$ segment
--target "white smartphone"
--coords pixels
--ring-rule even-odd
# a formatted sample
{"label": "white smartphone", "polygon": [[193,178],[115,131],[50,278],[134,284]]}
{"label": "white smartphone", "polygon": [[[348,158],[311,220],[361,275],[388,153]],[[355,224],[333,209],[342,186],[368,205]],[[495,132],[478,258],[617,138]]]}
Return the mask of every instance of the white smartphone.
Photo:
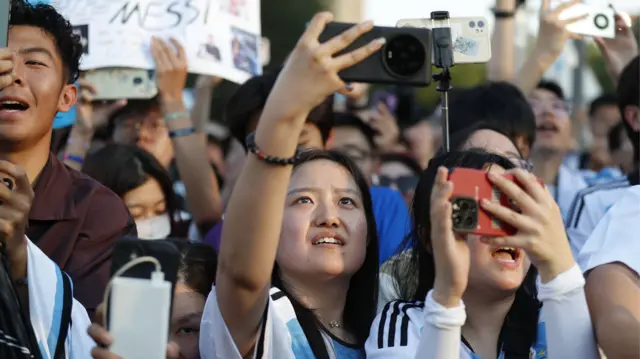
{"label": "white smartphone", "polygon": [[128,68],[103,68],[86,71],[85,78],[94,85],[96,89],[95,100],[115,100],[124,98],[127,99],[150,99],[157,95],[157,87],[155,77],[155,72],[151,70]]}
{"label": "white smartphone", "polygon": [[[601,6],[578,3],[563,11],[559,16],[559,20],[565,20],[570,18],[579,17],[583,15],[588,15],[585,19],[580,20],[567,25],[566,29],[571,32],[577,34],[594,37],[615,38],[615,11],[611,6],[601,5]],[[562,2],[555,2],[556,6]]]}
{"label": "white smartphone", "polygon": [[491,35],[486,18],[482,17],[458,17],[447,20],[433,20],[429,18],[417,19],[402,19],[397,22],[396,27],[404,27],[427,28],[429,29],[450,26],[452,35],[454,60],[454,64],[476,63],[487,63],[491,58],[491,46],[490,37]]}

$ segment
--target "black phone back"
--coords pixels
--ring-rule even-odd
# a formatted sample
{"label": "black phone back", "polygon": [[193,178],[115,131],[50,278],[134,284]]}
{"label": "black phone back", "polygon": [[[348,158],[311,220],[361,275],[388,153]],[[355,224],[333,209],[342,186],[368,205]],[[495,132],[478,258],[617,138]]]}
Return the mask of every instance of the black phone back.
{"label": "black phone back", "polygon": [[[180,265],[181,257],[182,243],[187,243],[187,239],[144,240],[131,236],[126,236],[117,242],[112,257],[111,276],[117,271],[133,259],[145,256],[150,256],[156,258],[160,263],[164,274],[165,280],[170,282],[172,286],[171,292],[173,296],[177,279],[178,270]],[[155,271],[155,265],[149,262],[145,262],[137,265],[124,272],[121,276],[132,278],[150,279],[153,271]]]}
{"label": "black phone back", "polygon": [[[359,48],[378,38],[384,37],[386,42],[382,49],[361,62],[340,72],[341,79],[346,82],[376,83],[387,84],[399,84],[415,86],[427,86],[431,83],[432,34],[430,29],[416,28],[374,27],[371,31],[361,36],[345,49],[334,56],[339,56]],[[319,37],[319,41],[323,43],[351,28],[354,24],[334,22],[326,25],[325,29]]]}

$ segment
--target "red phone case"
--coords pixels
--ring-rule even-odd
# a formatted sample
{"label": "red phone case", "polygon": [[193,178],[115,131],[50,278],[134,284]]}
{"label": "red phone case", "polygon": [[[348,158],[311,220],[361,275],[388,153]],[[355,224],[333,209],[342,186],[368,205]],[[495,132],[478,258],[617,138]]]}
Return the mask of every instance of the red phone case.
{"label": "red phone case", "polygon": [[[516,229],[510,225],[499,221],[481,208],[479,203],[481,199],[487,199],[494,202],[498,202],[505,206],[515,207],[510,199],[505,195],[489,181],[486,170],[482,170],[463,168],[450,169],[449,176],[449,181],[453,182],[454,186],[451,200],[454,207],[454,230],[458,232],[470,233],[483,236],[496,237],[510,236],[516,233]],[[505,177],[511,181],[515,181],[514,175],[506,174]]]}

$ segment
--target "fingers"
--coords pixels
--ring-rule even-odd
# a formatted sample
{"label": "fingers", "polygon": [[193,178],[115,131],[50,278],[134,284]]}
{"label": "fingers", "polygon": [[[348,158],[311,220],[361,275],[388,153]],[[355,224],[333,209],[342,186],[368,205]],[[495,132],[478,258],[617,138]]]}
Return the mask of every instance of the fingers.
{"label": "fingers", "polygon": [[15,69],[13,60],[14,56],[12,51],[8,49],[0,49],[0,89],[10,86],[14,82],[17,75]]}
{"label": "fingers", "polygon": [[550,7],[550,1],[552,0],[542,0],[541,2],[541,6],[540,13],[543,14],[549,11]]}
{"label": "fingers", "polygon": [[584,40],[584,35],[572,33],[569,33],[569,37],[570,39],[579,41],[580,40]]}
{"label": "fingers", "polygon": [[564,27],[565,26],[585,19],[590,15],[588,14],[583,14],[583,15],[572,17],[559,21],[558,22],[559,25]]}
{"label": "fingers", "polygon": [[448,170],[444,167],[440,167],[437,172],[433,189],[431,197],[432,205],[436,202],[449,202],[453,189],[453,184],[448,181]]}
{"label": "fingers", "polygon": [[322,12],[315,15],[300,39],[300,42],[309,43],[316,43],[318,40],[318,38],[329,22],[333,21],[333,15],[329,12]]}
{"label": "fingers", "polygon": [[100,326],[104,327],[105,325],[105,320],[104,315],[105,307],[104,303],[102,303],[97,307],[95,315],[95,323]]}
{"label": "fingers", "polygon": [[113,343],[113,339],[106,329],[100,325],[93,323],[88,329],[88,333],[91,338],[100,346],[109,347]]}
{"label": "fingers", "polygon": [[169,56],[169,52],[167,51],[167,47],[165,43],[161,40],[157,38],[152,38],[151,51],[156,64],[156,70],[162,70],[170,68],[172,62]]}
{"label": "fingers", "polygon": [[169,342],[167,346],[167,359],[178,359],[180,355],[180,351],[179,347],[176,343],[172,342]]}
{"label": "fingers", "polygon": [[348,53],[335,58],[333,61],[338,69],[344,69],[352,66],[362,61],[376,52],[380,50],[380,49],[386,42],[386,38],[379,38],[372,41],[368,44],[355,50]]}
{"label": "fingers", "polygon": [[320,56],[333,55],[338,52],[346,48],[362,35],[370,31],[374,27],[373,22],[369,21],[364,22],[353,26],[347,30],[327,41],[321,45],[318,51]]}
{"label": "fingers", "polygon": [[[499,175],[493,172],[488,172],[488,179],[510,199],[515,202],[515,205],[522,209],[524,213],[533,214],[538,214],[539,210],[535,201],[524,191],[520,187],[520,186],[504,177],[503,175]],[[503,207],[498,202],[497,206]]]}
{"label": "fingers", "polygon": [[119,356],[111,352],[107,349],[97,347],[93,349],[92,348],[91,354],[93,359],[124,359]]}
{"label": "fingers", "polygon": [[530,218],[515,211],[514,210],[499,203],[490,201],[486,199],[483,199],[479,202],[482,208],[494,217],[501,221],[511,225],[519,231],[528,232],[532,231],[535,227],[534,224]]}
{"label": "fingers", "polygon": [[518,168],[507,172],[509,173],[513,173],[517,179],[519,183],[534,200],[539,203],[546,203],[554,200],[548,194],[543,184],[532,174],[522,169]]}
{"label": "fingers", "polygon": [[[6,161],[0,161],[0,172],[5,174],[12,178],[15,182],[15,186],[14,190],[22,194],[26,195],[30,198],[33,198],[33,190],[31,186],[30,182],[25,171],[20,167],[10,162]],[[4,186],[0,186],[0,190],[8,189]]]}

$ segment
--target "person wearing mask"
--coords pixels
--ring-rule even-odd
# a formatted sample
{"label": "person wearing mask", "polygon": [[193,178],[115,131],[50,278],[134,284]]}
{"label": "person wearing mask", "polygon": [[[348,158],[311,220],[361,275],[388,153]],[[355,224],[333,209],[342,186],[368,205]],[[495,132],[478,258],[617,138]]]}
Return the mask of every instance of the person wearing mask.
{"label": "person wearing mask", "polygon": [[110,144],[88,156],[83,168],[83,172],[95,179],[117,194],[125,204],[135,221],[139,238],[152,240],[170,237],[181,238],[188,238],[190,219],[186,214],[180,212],[176,195],[168,172],[153,156],[144,150],[134,145]]}
{"label": "person wearing mask", "polygon": [[626,133],[632,145],[635,168],[624,177],[610,182],[595,185],[579,192],[572,204],[567,223],[567,232],[574,254],[577,258],[583,246],[598,223],[604,216],[608,209],[623,197],[628,187],[639,184],[640,142],[640,90],[639,79],[640,57],[636,56],[624,69],[618,81],[617,93],[619,110],[622,115]]}
{"label": "person wearing mask", "polygon": [[529,96],[529,101],[536,117],[536,140],[532,149],[531,158],[534,173],[540,178],[547,187],[558,204],[566,221],[572,201],[580,190],[588,186],[580,172],[569,169],[563,163],[564,159],[571,150],[574,142],[571,129],[570,109],[562,90],[555,82],[542,80]]}
{"label": "person wearing mask", "polygon": [[50,152],[52,125],[57,112],[68,111],[76,101],[77,89],[75,85],[82,48],[69,23],[52,7],[44,4],[32,5],[22,0],[12,0],[8,38],[8,48],[0,50],[0,157],[4,167],[17,167],[27,178],[26,186],[33,189],[34,196],[25,204],[28,215],[28,225],[13,234],[22,240],[24,234],[73,279],[75,296],[91,315],[99,303],[108,279],[111,252],[116,240],[125,234],[135,235],[135,225],[122,201],[111,191],[86,175],[67,167]]}
{"label": "person wearing mask", "polygon": [[347,87],[337,73],[361,61],[380,49],[384,43],[384,39],[377,39],[344,55],[333,56],[374,27],[372,21],[355,25],[342,34],[321,44],[316,40],[333,17],[330,13],[319,13],[309,24],[282,70],[262,113],[255,135],[246,139],[250,152],[229,203],[219,258],[216,287],[208,297],[202,321],[200,348],[203,359],[256,357],[295,358],[364,358],[363,344],[375,312],[378,260],[375,224],[367,183],[355,164],[341,153],[315,150],[296,152],[300,132],[309,113],[328,96]]}
{"label": "person wearing mask", "polygon": [[[181,256],[173,298],[167,358],[184,359],[200,359],[199,344],[199,338],[202,314],[204,309],[206,299],[215,283],[217,260],[216,252],[210,246],[200,243],[181,243]],[[89,335],[99,346],[92,349],[91,356],[95,359],[114,359],[119,358],[114,353],[109,351],[108,347],[113,343],[113,339],[103,325],[102,319],[103,315],[100,315],[97,322],[91,325],[88,330]]]}
{"label": "person wearing mask", "polygon": [[179,207],[191,213],[197,226],[191,231],[195,234],[205,233],[222,219],[222,205],[219,188],[213,168],[209,164],[206,149],[206,136],[201,129],[197,127],[186,108],[183,98],[183,91],[187,76],[187,58],[183,47],[176,39],[164,40],[151,38],[151,52],[156,68],[156,79],[159,95],[150,100],[129,100],[126,105],[114,113],[110,121],[113,127],[113,142],[125,144],[136,145],[150,153],[171,173],[175,188],[186,195]]}
{"label": "person wearing mask", "polygon": [[[434,158],[420,179],[412,209],[413,223],[411,260],[398,262],[397,269],[400,291],[407,300],[388,303],[374,321],[369,338],[365,345],[367,358],[435,358],[439,359],[504,358],[599,358],[583,288],[584,280],[572,256],[565,233],[560,210],[550,194],[531,173],[518,168],[507,158],[479,150],[446,153]],[[507,237],[489,237],[453,232],[451,195],[454,185],[447,180],[448,169],[457,167],[486,170],[490,181],[506,195],[517,202],[522,212],[488,201],[479,202],[482,208],[496,218],[515,227],[518,233]],[[504,178],[504,173],[512,173],[522,187]],[[538,272],[541,282],[536,286]]]}
{"label": "person wearing mask", "polygon": [[381,265],[387,260],[400,251],[403,239],[408,233],[409,216],[407,207],[401,194],[395,190],[382,186],[375,185],[378,179],[376,173],[379,167],[379,162],[375,140],[376,132],[358,117],[354,115],[345,113],[336,113],[334,116],[332,133],[328,148],[346,154],[357,164],[360,170],[368,181],[374,208],[374,212],[379,241],[379,251],[380,257],[379,261]]}

